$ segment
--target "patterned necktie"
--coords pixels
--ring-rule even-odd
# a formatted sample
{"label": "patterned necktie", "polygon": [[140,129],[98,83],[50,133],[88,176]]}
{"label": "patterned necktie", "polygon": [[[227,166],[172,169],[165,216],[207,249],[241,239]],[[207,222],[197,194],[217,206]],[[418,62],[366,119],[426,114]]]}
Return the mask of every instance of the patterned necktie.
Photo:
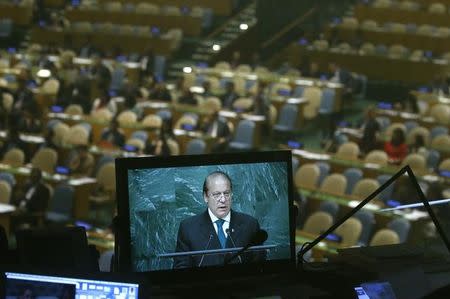
{"label": "patterned necktie", "polygon": [[226,220],[220,219],[219,219],[215,221],[215,222],[217,226],[217,233],[219,241],[223,249],[224,247],[225,249],[226,241],[226,237],[223,230],[223,227],[222,227],[225,221]]}

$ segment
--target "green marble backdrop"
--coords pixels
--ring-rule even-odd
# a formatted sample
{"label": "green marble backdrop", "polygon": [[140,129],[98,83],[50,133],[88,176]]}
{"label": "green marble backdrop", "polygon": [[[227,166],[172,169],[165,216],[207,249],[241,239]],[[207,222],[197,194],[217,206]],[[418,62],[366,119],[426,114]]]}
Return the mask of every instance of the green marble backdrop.
{"label": "green marble backdrop", "polygon": [[262,228],[268,232],[268,238],[265,244],[274,244],[281,245],[276,249],[269,252],[268,259],[289,258],[289,235],[287,169],[286,164],[281,162],[269,163],[241,164],[170,168],[129,170],[128,174],[129,188],[130,212],[131,250],[134,271],[148,271],[172,269],[172,259],[157,258],[156,254],[171,253],[175,251],[178,228],[180,222],[185,218],[196,215],[205,211],[206,207],[202,194],[203,179],[212,171],[220,170],[228,173],[233,182],[233,209],[253,216],[257,218]]}

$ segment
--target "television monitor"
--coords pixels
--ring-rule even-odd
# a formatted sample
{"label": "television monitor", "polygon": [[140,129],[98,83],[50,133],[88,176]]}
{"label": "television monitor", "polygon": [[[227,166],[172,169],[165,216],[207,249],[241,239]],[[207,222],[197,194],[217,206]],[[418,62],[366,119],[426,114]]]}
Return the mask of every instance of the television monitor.
{"label": "television monitor", "polygon": [[16,272],[5,272],[5,298],[19,298],[25,294],[29,295],[31,294],[30,298],[38,297],[55,298],[111,298],[134,299],[139,299],[139,295],[140,287],[138,283],[134,282],[123,281],[123,277],[120,281],[110,281],[111,279],[106,280],[95,278],[96,279],[88,278],[90,279],[63,275],[46,275],[30,273]]}
{"label": "television monitor", "polygon": [[[293,204],[291,151],[232,153],[189,156],[124,158],[116,159],[116,174],[119,224],[118,259],[119,271],[147,272],[156,281],[189,280],[197,275],[209,275],[213,272],[231,270],[234,274],[281,273],[295,268],[294,218],[291,214]],[[226,219],[221,229],[212,222],[214,217]],[[248,245],[253,245],[241,255],[237,255],[237,251]],[[257,241],[265,230],[268,235]],[[238,267],[240,272],[234,272]]]}

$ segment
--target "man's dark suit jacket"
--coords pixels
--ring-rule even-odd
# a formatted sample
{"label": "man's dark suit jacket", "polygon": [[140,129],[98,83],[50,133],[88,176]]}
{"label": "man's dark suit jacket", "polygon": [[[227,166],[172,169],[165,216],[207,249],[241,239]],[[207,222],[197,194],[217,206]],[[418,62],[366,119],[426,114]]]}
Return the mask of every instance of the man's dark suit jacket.
{"label": "man's dark suit jacket", "polygon": [[[186,219],[180,223],[177,242],[176,252],[195,251],[213,249],[222,249],[213,224],[207,210],[203,213]],[[229,230],[232,238],[227,237],[226,248],[238,247],[242,247],[248,244],[255,233],[261,229],[257,220],[251,216],[241,213],[235,211],[231,211],[230,225]],[[215,254],[211,255],[204,255],[202,261],[202,255],[190,256],[186,256],[174,258],[173,268],[183,268],[218,265],[223,265],[226,254]],[[244,263],[261,260],[261,254],[250,253],[242,254],[240,259],[235,259],[232,263]]]}
{"label": "man's dark suit jacket", "polygon": [[[44,185],[46,184],[40,183],[36,186],[36,189],[31,197],[26,203],[26,210],[28,213],[43,212],[47,209],[48,204],[50,197],[50,192],[48,188],[48,187]],[[30,183],[25,186],[24,191],[24,197],[30,188],[32,188],[32,183],[31,185]],[[16,204],[19,206],[20,202],[26,200],[23,196]]]}

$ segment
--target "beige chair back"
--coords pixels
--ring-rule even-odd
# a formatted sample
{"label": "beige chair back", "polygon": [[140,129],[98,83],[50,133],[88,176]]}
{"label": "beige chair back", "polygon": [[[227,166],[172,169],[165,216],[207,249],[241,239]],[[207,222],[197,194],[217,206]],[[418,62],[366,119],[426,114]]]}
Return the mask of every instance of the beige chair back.
{"label": "beige chair back", "polygon": [[343,195],[345,192],[347,185],[347,180],[345,176],[339,173],[333,173],[335,174],[328,175],[323,181],[319,189],[324,192]]}
{"label": "beige chair back", "polygon": [[120,127],[133,125],[134,124],[137,122],[137,114],[132,111],[123,111],[118,115],[117,120],[119,124]]}
{"label": "beige chair back", "polygon": [[65,112],[66,114],[73,115],[81,115],[83,114],[83,110],[81,106],[77,104],[70,104],[70,105],[66,107]]}
{"label": "beige chair back", "polygon": [[1,180],[0,181],[0,203],[7,204],[11,203],[10,202],[11,194],[11,187],[8,182]]}
{"label": "beige chair back", "polygon": [[317,184],[320,173],[320,169],[317,165],[312,163],[308,163],[303,165],[296,171],[294,180],[295,182],[295,186],[298,188],[304,187],[313,189],[317,187]]}
{"label": "beige chair back", "polygon": [[304,226],[302,230],[308,233],[318,235],[330,228],[333,223],[333,218],[329,213],[322,211],[317,211],[310,215],[306,220]]}
{"label": "beige chair back", "polygon": [[152,114],[145,116],[146,117],[142,120],[142,124],[151,128],[161,128],[162,124],[162,119],[159,115],[153,114]]}
{"label": "beige chair back", "polygon": [[336,157],[343,159],[353,160],[357,160],[359,155],[360,151],[358,144],[354,142],[347,142],[341,145],[340,145],[336,153]]}
{"label": "beige chair back", "polygon": [[38,168],[42,171],[52,174],[57,163],[58,156],[57,152],[53,149],[49,148],[43,148],[36,152],[36,153],[32,159],[31,164],[32,162],[33,167]]}
{"label": "beige chair back", "polygon": [[378,181],[374,179],[368,178],[364,178],[357,182],[353,188],[352,192],[352,196],[354,196],[361,199],[364,199],[375,191],[380,186]]}
{"label": "beige chair back", "polygon": [[394,231],[390,229],[381,229],[375,233],[370,242],[370,246],[379,246],[386,245],[399,244],[400,240],[398,234]]}
{"label": "beige chair back", "polygon": [[443,170],[450,171],[450,158],[446,159],[440,163],[438,168],[441,170]]}
{"label": "beige chair back", "polygon": [[105,191],[114,192],[116,189],[115,169],[115,165],[114,162],[111,162],[104,164],[99,170],[96,177],[97,179],[97,183],[98,183],[100,187],[101,185]]}
{"label": "beige chair back", "polygon": [[15,148],[13,148],[5,153],[5,154],[2,161],[3,164],[7,164],[13,167],[20,167],[24,165],[25,157],[24,153],[21,149]]}
{"label": "beige chair back", "polygon": [[364,160],[367,163],[371,163],[381,165],[383,166],[388,164],[388,158],[387,153],[381,150],[373,150],[367,154]]}
{"label": "beige chair back", "polygon": [[342,237],[341,245],[343,246],[350,247],[356,245],[360,237],[362,230],[362,225],[359,219],[355,218],[356,217],[351,217],[339,226],[336,230],[336,234]]}

